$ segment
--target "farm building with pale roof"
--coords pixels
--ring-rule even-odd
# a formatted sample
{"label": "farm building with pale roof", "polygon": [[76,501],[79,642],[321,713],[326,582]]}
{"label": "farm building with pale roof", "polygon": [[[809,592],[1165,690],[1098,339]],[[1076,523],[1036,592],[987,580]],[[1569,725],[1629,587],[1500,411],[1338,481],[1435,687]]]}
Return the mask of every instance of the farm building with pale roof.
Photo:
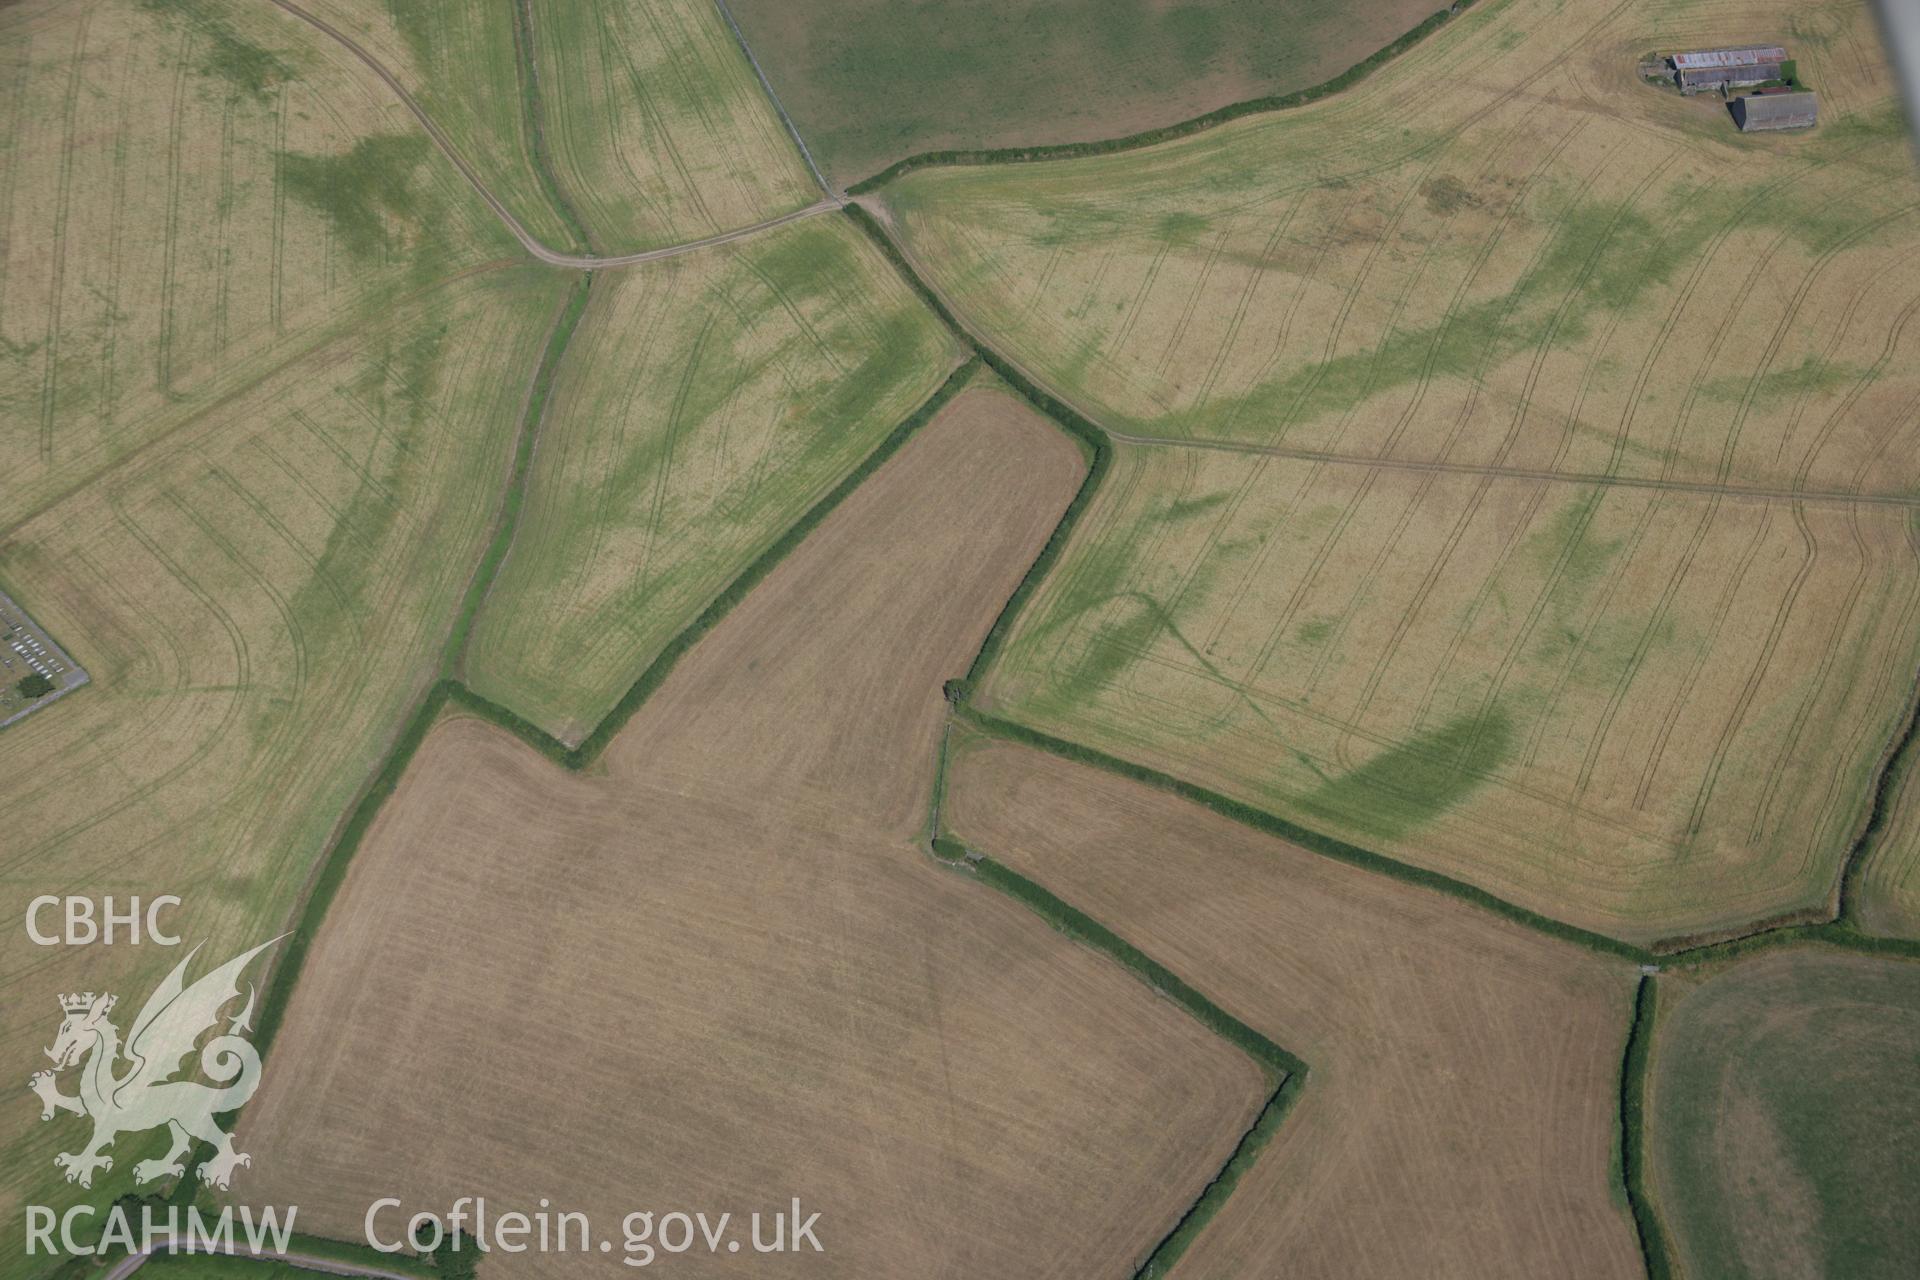
{"label": "farm building with pale roof", "polygon": [[1783,45],[1761,44],[1676,53],[1672,58],[1676,83],[1684,94],[1759,84],[1782,78],[1787,52]]}

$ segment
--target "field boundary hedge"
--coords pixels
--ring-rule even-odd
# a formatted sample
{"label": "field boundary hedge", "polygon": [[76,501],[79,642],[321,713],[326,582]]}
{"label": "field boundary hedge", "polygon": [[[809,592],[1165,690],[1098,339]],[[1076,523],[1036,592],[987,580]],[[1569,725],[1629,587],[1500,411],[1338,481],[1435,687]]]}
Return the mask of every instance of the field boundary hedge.
{"label": "field boundary hedge", "polygon": [[526,484],[539,430],[545,419],[546,407],[558,366],[589,300],[594,273],[583,272],[557,315],[527,393],[504,494],[492,537],[475,569],[443,649],[442,676],[457,676],[474,621],[512,544],[524,504]]}
{"label": "field boundary hedge", "polygon": [[1621,1167],[1625,1192],[1649,1280],[1671,1280],[1672,1268],[1666,1236],[1659,1220],[1646,1179],[1645,1100],[1656,1011],[1656,978],[1643,972],[1635,991],[1634,1005],[1623,1057],[1620,1091]]}
{"label": "field boundary hedge", "polygon": [[[397,785],[429,730],[450,704],[500,727],[562,768],[576,772],[588,766],[696,641],[710,630],[838,505],[956,395],[981,366],[971,358],[956,369],[854,469],[738,575],[654,660],[581,744],[572,748],[510,709],[479,694],[451,675],[444,675],[419,699],[395,742],[320,862],[285,948],[275,963],[255,1040],[263,1059],[277,1034],[311,946],[369,827]],[[535,376],[550,379],[565,346],[563,341]],[[454,630],[461,633],[473,622],[470,611],[455,620]],[[517,487],[524,487],[525,469],[516,466]],[[575,301],[583,307],[586,290],[580,286]],[[469,604],[477,598],[470,587]]]}
{"label": "field boundary hedge", "polygon": [[1461,0],[1455,5],[1438,10],[1393,41],[1326,81],[1295,91],[1239,101],[1173,124],[1109,139],[1003,148],[934,150],[908,156],[845,188],[848,196],[867,193],[920,168],[1024,163],[1094,156],[1134,150],[1201,132],[1240,118],[1299,108],[1354,86],[1390,60],[1426,39],[1476,2]]}
{"label": "field boundary hedge", "polygon": [[979,730],[1169,792],[1223,817],[1330,858],[1387,877],[1441,892],[1550,936],[1611,956],[1639,963],[1650,963],[1659,958],[1646,948],[1540,914],[1469,883],[1359,847],[1297,825],[1270,812],[1160,771],[962,704],[956,712]]}
{"label": "field boundary hedge", "polygon": [[1135,1271],[1135,1280],[1164,1276],[1217,1213],[1283,1121],[1308,1079],[1309,1065],[1259,1031],[1229,1013],[1174,973],[1093,917],[1054,894],[1039,883],[986,856],[943,837],[936,841],[935,854],[959,853],[951,863],[1028,908],[1058,932],[1108,957],[1258,1064],[1274,1087],[1222,1166]]}
{"label": "field boundary hedge", "polygon": [[1844,860],[1837,890],[1836,919],[1858,927],[1860,916],[1858,900],[1859,885],[1878,837],[1884,832],[1893,802],[1903,782],[1908,781],[1916,737],[1920,737],[1920,682],[1908,698],[1904,722],[1886,751],[1873,791],[1868,815]]}
{"label": "field boundary hedge", "polygon": [[574,251],[586,254],[598,253],[598,248],[584,220],[565,192],[546,148],[543,105],[537,68],[531,0],[512,0],[512,29],[517,69],[520,81],[523,122],[528,132],[531,166],[560,218],[578,238]]}

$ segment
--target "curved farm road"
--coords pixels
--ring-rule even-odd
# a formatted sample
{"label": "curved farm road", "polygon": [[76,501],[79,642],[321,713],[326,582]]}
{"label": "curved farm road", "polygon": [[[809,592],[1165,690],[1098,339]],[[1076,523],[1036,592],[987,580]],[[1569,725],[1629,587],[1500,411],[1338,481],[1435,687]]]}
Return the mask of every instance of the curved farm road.
{"label": "curved farm road", "polygon": [[436,147],[451,161],[507,229],[533,257],[554,266],[592,270],[653,261],[740,239],[758,232],[838,208],[843,201],[829,196],[814,204],[771,219],[691,241],[628,254],[608,256],[565,254],[552,249],[533,236],[486,184],[399,80],[365,48],[330,24],[289,0],[269,0],[274,6],[315,28],[354,55],[395,94],[429,136]]}

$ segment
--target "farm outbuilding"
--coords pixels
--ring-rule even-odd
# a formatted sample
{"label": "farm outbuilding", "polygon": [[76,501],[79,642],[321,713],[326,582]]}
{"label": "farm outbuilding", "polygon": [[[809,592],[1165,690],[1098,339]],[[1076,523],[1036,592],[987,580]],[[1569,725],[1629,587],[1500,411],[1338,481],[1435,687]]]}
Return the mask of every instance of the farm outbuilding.
{"label": "farm outbuilding", "polygon": [[1783,69],[1787,56],[1786,48],[1778,45],[1751,45],[1676,53],[1672,58],[1676,83],[1684,94],[1759,84],[1784,78]]}
{"label": "farm outbuilding", "polygon": [[1817,100],[1813,91],[1800,92],[1765,94],[1736,98],[1730,105],[1736,124],[1744,132],[1812,127],[1817,121]]}

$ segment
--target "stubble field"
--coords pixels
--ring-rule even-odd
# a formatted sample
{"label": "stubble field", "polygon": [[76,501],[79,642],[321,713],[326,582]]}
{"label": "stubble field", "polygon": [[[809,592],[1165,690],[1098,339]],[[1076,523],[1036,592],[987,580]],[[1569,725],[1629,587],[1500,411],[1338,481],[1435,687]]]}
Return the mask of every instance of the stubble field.
{"label": "stubble field", "polygon": [[[608,1224],[649,1203],[754,1210],[798,1196],[820,1211],[826,1252],[784,1259],[805,1274],[1082,1275],[1130,1271],[1213,1175],[1266,1095],[1259,1067],[1098,955],[1066,942],[1018,906],[937,866],[919,849],[941,721],[940,678],[964,662],[1077,485],[1083,465],[1072,443],[1001,393],[979,389],[955,401],[851,497],[677,668],[587,776],[567,775],[488,724],[456,717],[435,729],[363,846],[316,946],[241,1140],[260,1155],[249,1198],[298,1200],[322,1230],[354,1231],[369,1198],[388,1193],[442,1212],[457,1194],[528,1205],[542,1195]],[[503,1274],[578,1274],[579,1258],[493,1259]],[[674,1262],[700,1275],[754,1264],[691,1253]]]}
{"label": "stubble field", "polygon": [[[1117,436],[1116,476],[1015,635],[984,692],[1003,713],[1234,794],[1316,829],[1461,877],[1548,914],[1645,942],[1713,931],[1761,917],[1827,911],[1917,666],[1914,406],[1920,403],[1920,192],[1864,6],[1625,2],[1605,11],[1509,0],[1475,6],[1347,95],[1141,151],[1041,164],[922,171],[883,188],[879,199],[919,265],[975,329]],[[1742,137],[1719,106],[1639,85],[1632,70],[1646,49],[1710,44],[1778,28],[1822,94],[1823,126],[1808,136]]]}
{"label": "stubble field", "polygon": [[658,651],[775,538],[859,463],[936,388],[960,357],[955,345],[867,242],[838,217],[827,216],[779,228],[747,241],[601,275],[570,349],[542,428],[517,540],[479,615],[465,670],[473,687],[571,743],[601,719]]}
{"label": "stubble field", "polygon": [[1434,893],[1350,867],[1254,832],[1161,791],[1013,743],[971,736],[956,740],[941,816],[959,839],[1091,915],[1232,1014],[1307,1062],[1306,1084],[1278,1132],[1171,1274],[1174,1278],[1284,1274],[1290,1277],[1550,1275],[1639,1276],[1641,1262],[1611,1166],[1630,968]]}

